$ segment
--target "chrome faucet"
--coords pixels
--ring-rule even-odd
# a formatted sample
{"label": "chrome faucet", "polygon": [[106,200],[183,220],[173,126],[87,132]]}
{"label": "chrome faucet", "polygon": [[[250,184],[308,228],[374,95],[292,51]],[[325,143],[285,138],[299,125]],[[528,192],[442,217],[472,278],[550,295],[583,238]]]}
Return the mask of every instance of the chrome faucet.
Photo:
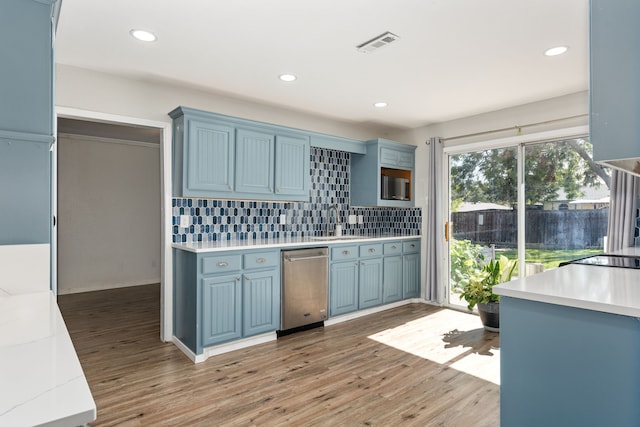
{"label": "chrome faucet", "polygon": [[330,235],[329,229],[330,227],[331,211],[333,210],[335,213],[335,217],[334,234],[338,234],[336,232],[338,229],[338,224],[340,221],[339,213],[337,204],[333,204],[335,205],[330,205],[327,210],[327,224],[326,235]]}

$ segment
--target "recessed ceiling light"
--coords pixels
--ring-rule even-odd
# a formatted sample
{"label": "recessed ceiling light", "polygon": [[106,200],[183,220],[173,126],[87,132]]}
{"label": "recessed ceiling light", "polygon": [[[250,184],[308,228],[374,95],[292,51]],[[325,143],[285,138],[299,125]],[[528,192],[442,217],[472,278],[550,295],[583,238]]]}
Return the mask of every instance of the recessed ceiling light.
{"label": "recessed ceiling light", "polygon": [[156,40],[157,39],[156,35],[148,31],[144,30],[137,29],[134,29],[130,30],[130,35],[138,40],[146,42],[152,42]]}
{"label": "recessed ceiling light", "polygon": [[297,78],[295,75],[291,74],[283,74],[279,76],[279,79],[286,82],[291,82],[296,80]]}
{"label": "recessed ceiling light", "polygon": [[376,102],[375,104],[374,102],[374,107],[378,108],[382,108],[387,107],[388,104],[385,102]]}
{"label": "recessed ceiling light", "polygon": [[546,50],[544,53],[547,56],[555,56],[563,54],[568,51],[568,47],[564,46],[558,46]]}

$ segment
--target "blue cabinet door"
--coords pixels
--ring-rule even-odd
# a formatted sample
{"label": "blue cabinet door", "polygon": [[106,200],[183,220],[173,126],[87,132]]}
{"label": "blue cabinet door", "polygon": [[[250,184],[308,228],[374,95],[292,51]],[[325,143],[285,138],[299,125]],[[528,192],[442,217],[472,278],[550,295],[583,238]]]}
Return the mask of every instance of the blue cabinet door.
{"label": "blue cabinet door", "polygon": [[359,309],[363,309],[383,304],[382,303],[383,298],[382,291],[382,258],[373,258],[361,260],[359,268]]}
{"label": "blue cabinet door", "polygon": [[185,155],[188,160],[188,165],[184,171],[186,175],[186,187],[183,191],[183,196],[200,196],[205,195],[209,192],[216,192],[231,193],[234,188],[234,129],[231,127],[218,125],[210,123],[189,120],[187,126],[187,138],[188,142],[185,147],[187,152]]}
{"label": "blue cabinet door", "polygon": [[[2,63],[0,70],[0,94],[2,102],[0,106],[0,130],[26,134],[53,136],[54,101],[53,94],[53,76],[54,62],[52,13],[55,7],[52,1],[3,0],[0,4],[0,38],[3,42],[0,48]],[[21,205],[23,210],[32,209],[31,206]],[[7,185],[5,180],[2,185]]]}
{"label": "blue cabinet door", "polygon": [[348,262],[332,263],[330,270],[330,316],[334,316],[358,310],[358,262]]}
{"label": "blue cabinet door", "polygon": [[242,291],[240,280],[241,280],[240,274],[215,277],[202,279],[202,347],[220,343],[240,338],[242,333],[241,305]]}
{"label": "blue cabinet door", "polygon": [[640,157],[640,121],[638,117],[640,113],[640,27],[637,22],[640,15],[640,2],[633,0],[591,0],[590,15],[590,104],[590,140],[593,145],[593,160],[614,160]]}
{"label": "blue cabinet door", "polygon": [[403,255],[403,299],[410,298],[419,297],[420,293],[420,260],[419,253],[412,253],[414,254]]}
{"label": "blue cabinet door", "polygon": [[274,194],[274,135],[267,133],[259,132],[243,129],[237,129],[236,140],[236,191],[239,192],[259,194]]}
{"label": "blue cabinet door", "polygon": [[383,303],[389,303],[401,300],[403,296],[403,265],[401,256],[389,256],[384,258],[383,267]]}
{"label": "blue cabinet door", "polygon": [[308,137],[294,137],[277,135],[275,149],[275,193],[278,195],[292,195],[303,196],[308,199],[309,195],[310,169],[310,146]]}
{"label": "blue cabinet door", "polygon": [[280,284],[278,271],[274,269],[265,271],[244,273],[243,280],[243,336],[249,336],[272,331],[279,329],[280,309]]}

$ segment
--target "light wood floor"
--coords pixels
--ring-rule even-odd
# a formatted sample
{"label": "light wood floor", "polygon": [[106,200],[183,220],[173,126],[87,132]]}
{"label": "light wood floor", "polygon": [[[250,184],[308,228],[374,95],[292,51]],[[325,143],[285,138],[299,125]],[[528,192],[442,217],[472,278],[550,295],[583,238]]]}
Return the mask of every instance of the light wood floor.
{"label": "light wood floor", "polygon": [[96,403],[98,416],[94,425],[143,426],[410,426],[497,426],[499,422],[499,386],[494,383],[499,362],[499,334],[484,332],[476,316],[421,304],[412,304],[348,322],[283,337],[276,341],[210,358],[201,364],[193,364],[174,345],[159,341],[159,286],[150,286],[59,296],[59,304]]}

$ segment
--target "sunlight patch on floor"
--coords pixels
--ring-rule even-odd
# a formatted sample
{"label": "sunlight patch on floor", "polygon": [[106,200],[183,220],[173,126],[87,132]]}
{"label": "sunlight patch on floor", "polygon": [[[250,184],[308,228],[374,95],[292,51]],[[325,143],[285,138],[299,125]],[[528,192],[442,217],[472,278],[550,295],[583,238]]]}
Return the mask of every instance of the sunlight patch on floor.
{"label": "sunlight patch on floor", "polygon": [[499,348],[488,346],[483,338],[487,332],[482,329],[480,320],[477,316],[456,311],[445,309],[396,327],[379,332],[368,337],[373,340],[431,361],[441,364],[447,364],[452,368],[496,384],[500,383],[499,376],[500,354]]}

